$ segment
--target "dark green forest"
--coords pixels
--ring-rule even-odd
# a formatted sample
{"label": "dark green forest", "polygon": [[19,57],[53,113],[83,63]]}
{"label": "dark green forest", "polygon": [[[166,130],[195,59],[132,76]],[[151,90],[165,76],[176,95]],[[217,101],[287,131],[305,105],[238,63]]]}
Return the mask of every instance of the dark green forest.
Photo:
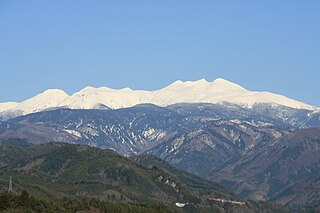
{"label": "dark green forest", "polygon": [[[61,143],[50,143],[37,146],[26,146],[16,141],[0,142],[0,187],[2,191],[0,199],[0,208],[2,212],[127,212],[222,212],[252,213],[256,212],[287,212],[282,208],[265,202],[245,201],[246,205],[241,206],[232,204],[209,201],[211,197],[240,201],[242,200],[219,184],[199,177],[174,168],[161,159],[148,155],[129,158],[121,156],[110,150],[103,150],[86,146]],[[13,192],[7,193],[10,177],[12,177]],[[175,206],[176,202],[188,204],[184,207],[179,208]]]}
{"label": "dark green forest", "polygon": [[124,202],[101,201],[94,198],[70,199],[66,198],[60,199],[52,199],[48,200],[36,198],[32,196],[24,189],[20,194],[16,193],[0,192],[0,208],[1,212],[31,212],[29,213],[38,212],[48,212],[46,213],[55,212],[83,212],[81,213],[90,212],[101,212],[120,213],[125,212],[140,213],[157,212],[162,213],[173,212],[177,212],[177,210],[171,209],[166,206],[158,204],[146,203]]}

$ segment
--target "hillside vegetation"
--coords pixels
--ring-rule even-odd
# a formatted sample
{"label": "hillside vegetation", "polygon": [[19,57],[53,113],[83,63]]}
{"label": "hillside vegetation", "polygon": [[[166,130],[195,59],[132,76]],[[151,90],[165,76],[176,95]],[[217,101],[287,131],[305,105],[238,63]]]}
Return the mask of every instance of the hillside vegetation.
{"label": "hillside vegetation", "polygon": [[[267,212],[272,209],[275,211],[282,210],[264,203],[247,202],[247,205],[241,206],[208,201],[208,197],[214,197],[233,200],[240,200],[223,187],[215,183],[173,168],[162,160],[148,156],[143,156],[129,159],[121,156],[110,150],[103,150],[86,146],[61,143],[51,143],[28,147],[21,147],[20,141],[9,141],[0,143],[0,186],[3,190],[7,189],[10,176],[13,176],[13,189],[17,194],[25,190],[37,200],[40,198],[53,205],[62,206],[60,202],[64,200],[70,200],[72,206],[80,206],[76,203],[88,202],[92,199],[102,202],[109,201],[101,206],[112,204],[116,206],[124,203],[129,206],[142,205],[146,204],[149,208],[162,208],[169,211],[172,207],[174,211],[182,211],[174,206],[175,202],[188,203],[183,210],[192,212],[196,209],[200,211],[227,212],[255,212],[260,208]],[[103,206],[96,211],[105,211]],[[68,212],[68,205],[64,211]],[[17,205],[17,210],[21,207]]]}

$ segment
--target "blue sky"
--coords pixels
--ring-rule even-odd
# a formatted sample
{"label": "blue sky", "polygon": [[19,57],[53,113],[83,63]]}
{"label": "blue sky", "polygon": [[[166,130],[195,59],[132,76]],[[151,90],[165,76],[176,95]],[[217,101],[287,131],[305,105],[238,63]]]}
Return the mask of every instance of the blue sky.
{"label": "blue sky", "polygon": [[86,86],[106,86],[114,88],[130,87],[134,89],[145,89],[152,90],[161,88],[177,80],[194,80],[205,78],[210,81],[221,77],[241,85],[250,90],[275,92],[311,104],[320,106],[319,92],[320,88],[320,1],[283,0],[279,1],[241,1],[169,0],[153,1],[147,0],[125,1],[39,0],[18,1],[0,0],[0,102],[11,101],[22,101],[50,88],[60,88],[70,94]]}

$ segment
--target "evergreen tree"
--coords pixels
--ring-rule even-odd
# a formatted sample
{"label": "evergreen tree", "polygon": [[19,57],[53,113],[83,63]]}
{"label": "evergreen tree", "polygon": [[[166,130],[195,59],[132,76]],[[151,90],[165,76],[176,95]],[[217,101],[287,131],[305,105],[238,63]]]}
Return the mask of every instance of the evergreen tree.
{"label": "evergreen tree", "polygon": [[2,194],[1,192],[0,199],[0,208],[1,212],[2,210],[6,210],[6,209],[10,208],[10,198],[8,193],[7,192],[3,192]]}
{"label": "evergreen tree", "polygon": [[19,199],[20,197],[20,202],[22,206],[27,206],[29,203],[29,193],[25,190],[24,189],[21,193]]}

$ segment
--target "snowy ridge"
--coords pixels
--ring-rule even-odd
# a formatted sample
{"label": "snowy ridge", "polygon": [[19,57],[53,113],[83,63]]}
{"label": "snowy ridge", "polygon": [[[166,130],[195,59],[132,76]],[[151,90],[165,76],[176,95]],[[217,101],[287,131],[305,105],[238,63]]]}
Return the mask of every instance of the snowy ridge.
{"label": "snowy ridge", "polygon": [[18,111],[25,114],[41,111],[52,108],[63,107],[74,109],[95,109],[102,105],[115,109],[129,107],[139,104],[145,103],[149,103],[161,106],[165,106],[180,103],[222,103],[226,102],[236,104],[249,108],[257,104],[265,103],[285,106],[298,109],[319,110],[319,108],[288,98],[284,96],[267,92],[251,92],[236,84],[221,78],[219,78],[210,83],[204,79],[196,81],[177,81],[162,89],[153,91],[135,90],[128,88],[117,90],[105,87],[96,88],[92,87],[87,87],[75,93],[70,96],[62,90],[54,89],[47,90],[21,103],[10,102],[6,103],[0,103],[0,114]]}

